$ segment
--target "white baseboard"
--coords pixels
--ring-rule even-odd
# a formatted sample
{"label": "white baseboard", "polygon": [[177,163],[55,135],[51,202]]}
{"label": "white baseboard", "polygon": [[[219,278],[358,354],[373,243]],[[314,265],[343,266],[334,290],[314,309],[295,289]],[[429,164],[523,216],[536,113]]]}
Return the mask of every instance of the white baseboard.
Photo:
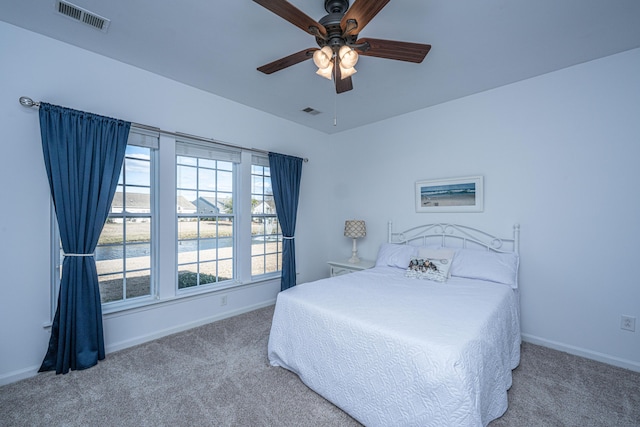
{"label": "white baseboard", "polygon": [[35,376],[38,372],[40,365],[38,365],[27,368],[18,371],[14,371],[0,376],[0,386],[6,385]]}
{"label": "white baseboard", "polygon": [[522,334],[522,340],[534,344],[582,357],[594,360],[608,364],[637,372],[640,372],[640,363],[620,358],[606,354],[589,350],[542,338],[528,334]]}

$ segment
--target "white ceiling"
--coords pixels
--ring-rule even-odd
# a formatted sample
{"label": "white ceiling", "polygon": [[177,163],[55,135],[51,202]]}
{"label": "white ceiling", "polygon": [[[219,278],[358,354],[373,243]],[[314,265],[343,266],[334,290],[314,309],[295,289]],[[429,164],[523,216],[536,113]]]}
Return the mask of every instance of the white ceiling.
{"label": "white ceiling", "polygon": [[[0,20],[118,60],[326,133],[335,133],[627,50],[640,47],[640,0],[392,0],[366,27],[359,36],[431,44],[432,48],[423,63],[416,64],[362,56],[356,67],[358,71],[353,77],[354,90],[336,96],[331,82],[316,75],[313,61],[305,61],[268,76],[258,72],[257,67],[306,48],[316,46],[314,38],[251,0],[154,0],[70,0],[76,5],[111,20],[110,28],[104,33],[58,14],[54,8],[55,0],[0,0]],[[323,0],[289,1],[316,21],[326,14]],[[310,106],[323,114],[311,115],[300,111]],[[338,123],[334,126],[336,111]]]}

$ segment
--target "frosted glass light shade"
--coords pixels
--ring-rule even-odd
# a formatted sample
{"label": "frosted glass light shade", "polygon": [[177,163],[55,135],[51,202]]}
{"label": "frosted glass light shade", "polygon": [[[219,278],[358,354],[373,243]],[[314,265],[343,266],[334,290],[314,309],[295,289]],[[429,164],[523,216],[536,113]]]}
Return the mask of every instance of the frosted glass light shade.
{"label": "frosted glass light shade", "polygon": [[344,45],[340,49],[338,55],[340,59],[340,65],[347,69],[354,67],[358,60],[358,53],[349,46]]}
{"label": "frosted glass light shade", "polygon": [[328,68],[331,64],[332,56],[333,58],[333,51],[329,46],[325,46],[319,50],[316,50],[313,55],[313,60],[316,66],[320,69],[324,69]]}
{"label": "frosted glass light shade", "polygon": [[332,79],[332,74],[333,67],[331,63],[330,63],[328,67],[321,69],[320,67],[315,73],[321,76],[330,80]]}
{"label": "frosted glass light shade", "polygon": [[349,77],[357,72],[357,71],[354,67],[348,68],[344,68],[341,62],[340,67],[341,75],[341,79],[345,79],[345,78]]}

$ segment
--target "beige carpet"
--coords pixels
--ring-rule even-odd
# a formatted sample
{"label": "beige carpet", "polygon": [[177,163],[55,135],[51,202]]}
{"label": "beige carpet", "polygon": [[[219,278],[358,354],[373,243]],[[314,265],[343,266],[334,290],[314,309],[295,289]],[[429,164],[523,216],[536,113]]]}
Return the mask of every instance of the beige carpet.
{"label": "beige carpet", "polygon": [[[302,384],[297,376],[283,369],[268,366],[266,350],[273,307],[268,307],[110,354],[94,368],[57,376],[53,373],[47,373],[0,388],[0,426],[359,426],[357,422]],[[545,348],[524,343],[521,364],[514,372],[514,383],[509,393],[509,409],[503,417],[493,422],[489,426],[640,426],[640,374]]]}

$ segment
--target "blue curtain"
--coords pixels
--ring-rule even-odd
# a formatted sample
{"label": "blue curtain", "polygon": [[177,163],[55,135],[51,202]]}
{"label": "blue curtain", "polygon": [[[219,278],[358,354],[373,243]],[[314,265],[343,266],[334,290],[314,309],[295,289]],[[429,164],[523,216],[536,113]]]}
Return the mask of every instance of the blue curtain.
{"label": "blue curtain", "polygon": [[269,159],[272,185],[277,214],[283,234],[283,252],[281,284],[281,291],[296,285],[295,243],[294,239],[303,159],[276,153],[269,153]]}
{"label": "blue curtain", "polygon": [[130,123],[93,114],[41,103],[39,113],[44,159],[59,228],[63,250],[66,255],[64,259],[57,308],[53,322],[48,350],[39,372],[55,370],[57,374],[88,368],[95,365],[105,357],[101,304],[94,252],[115,192],[124,158],[129,131]]}

